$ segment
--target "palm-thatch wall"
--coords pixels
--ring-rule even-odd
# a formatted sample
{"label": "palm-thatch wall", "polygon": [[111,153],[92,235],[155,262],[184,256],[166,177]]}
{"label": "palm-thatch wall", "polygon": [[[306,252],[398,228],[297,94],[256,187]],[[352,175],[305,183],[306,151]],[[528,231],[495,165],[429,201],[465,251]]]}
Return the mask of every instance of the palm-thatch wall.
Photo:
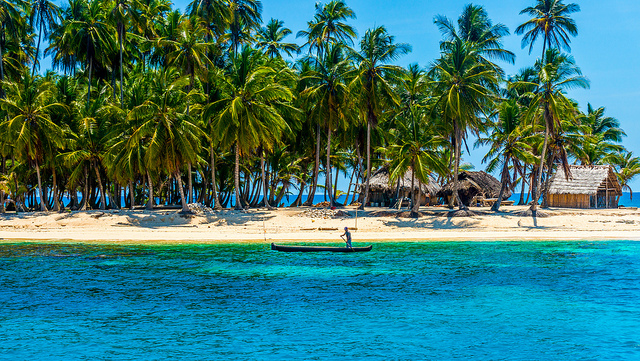
{"label": "palm-thatch wall", "polygon": [[576,208],[617,208],[619,196],[622,195],[622,190],[617,178],[610,165],[595,166],[571,165],[569,168],[569,177],[566,176],[563,168],[559,168],[551,181],[548,192],[548,202],[549,206],[557,207]]}
{"label": "palm-thatch wall", "polygon": [[[372,176],[370,180],[370,187],[369,200],[371,205],[386,206],[391,206],[395,204],[399,195],[400,198],[406,197],[410,195],[412,190],[411,189],[413,172],[410,168],[400,179],[390,182],[390,174],[388,166],[383,166],[376,171]],[[423,205],[433,204],[436,200],[435,194],[439,191],[441,187],[433,176],[430,176],[430,182],[427,184],[421,184],[421,197],[420,204]],[[419,181],[415,178],[413,184],[413,188],[417,193]]]}
{"label": "palm-thatch wall", "polygon": [[[495,177],[483,171],[463,171],[459,174],[458,181],[459,193],[461,200],[464,205],[469,206],[475,197],[480,196],[488,199],[497,198],[500,192],[501,184]],[[437,197],[441,197],[448,201],[453,195],[454,183],[452,181],[447,184],[437,193]],[[511,192],[507,189],[503,195],[503,200],[507,199],[511,196]]]}

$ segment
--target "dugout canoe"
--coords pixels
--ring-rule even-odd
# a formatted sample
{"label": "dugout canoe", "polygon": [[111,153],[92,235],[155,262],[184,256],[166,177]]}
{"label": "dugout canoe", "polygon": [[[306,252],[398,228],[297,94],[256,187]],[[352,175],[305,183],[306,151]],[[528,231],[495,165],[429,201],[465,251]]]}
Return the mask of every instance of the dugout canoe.
{"label": "dugout canoe", "polygon": [[358,252],[367,252],[372,249],[372,245],[365,247],[354,247],[350,248],[344,247],[338,247],[316,246],[298,246],[278,245],[271,242],[271,250],[286,252],[341,252],[345,253]]}

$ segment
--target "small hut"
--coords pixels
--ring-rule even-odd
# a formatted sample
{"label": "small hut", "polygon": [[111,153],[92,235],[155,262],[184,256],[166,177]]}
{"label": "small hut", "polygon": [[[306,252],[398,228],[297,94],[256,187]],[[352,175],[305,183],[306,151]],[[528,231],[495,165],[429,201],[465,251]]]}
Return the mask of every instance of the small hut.
{"label": "small hut", "polygon": [[[413,171],[410,169],[405,173],[403,177],[390,183],[390,174],[389,167],[386,165],[377,170],[372,176],[370,180],[369,201],[371,205],[380,206],[392,206],[397,203],[398,198],[402,198],[410,196],[411,192],[411,188]],[[428,184],[421,184],[421,197],[420,204],[425,205],[434,204],[437,199],[435,195],[441,187],[433,176],[430,176],[430,180]],[[414,184],[413,188],[417,193],[419,181],[414,179]],[[361,186],[364,191],[364,184]]]}
{"label": "small hut", "polygon": [[[458,177],[458,190],[462,203],[467,206],[471,205],[472,201],[477,198],[493,199],[497,199],[501,188],[501,182],[491,175],[483,171],[461,171]],[[454,183],[452,181],[447,184],[437,193],[437,197],[443,197],[446,203],[453,197]],[[502,199],[505,200],[511,196],[511,192],[507,189],[504,193]]]}
{"label": "small hut", "polygon": [[622,196],[622,190],[617,178],[611,166],[607,165],[594,166],[582,165],[570,165],[569,169],[570,171],[569,177],[566,177],[564,169],[560,167],[552,179],[548,191],[548,205],[554,207],[577,208],[617,208],[619,196]]}

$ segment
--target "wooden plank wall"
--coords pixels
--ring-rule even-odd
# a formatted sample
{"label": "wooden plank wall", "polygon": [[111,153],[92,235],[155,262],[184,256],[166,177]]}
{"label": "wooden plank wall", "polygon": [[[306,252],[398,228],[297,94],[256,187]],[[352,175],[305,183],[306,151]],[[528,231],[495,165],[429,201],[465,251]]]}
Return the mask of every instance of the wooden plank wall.
{"label": "wooden plank wall", "polygon": [[590,208],[590,202],[589,195],[577,194],[549,194],[549,205],[553,207],[578,208]]}

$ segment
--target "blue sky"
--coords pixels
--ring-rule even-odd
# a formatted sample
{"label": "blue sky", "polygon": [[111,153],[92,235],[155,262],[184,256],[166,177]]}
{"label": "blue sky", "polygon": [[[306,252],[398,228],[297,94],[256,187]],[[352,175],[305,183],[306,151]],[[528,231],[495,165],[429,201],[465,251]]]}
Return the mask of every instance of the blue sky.
{"label": "blue sky", "polygon": [[[640,156],[640,123],[637,118],[640,113],[640,57],[640,0],[572,0],[580,5],[581,11],[573,15],[580,33],[571,42],[572,54],[583,73],[592,82],[589,90],[571,90],[568,95],[579,102],[581,109],[586,110],[588,101],[595,107],[606,106],[606,115],[617,118],[628,135],[623,142],[623,146]],[[454,0],[441,1],[427,0],[347,0],[347,4],[356,12],[357,19],[349,21],[361,35],[370,27],[385,25],[390,34],[396,36],[396,41],[409,43],[413,47],[413,51],[399,60],[398,65],[417,63],[425,67],[439,55],[439,43],[441,36],[433,21],[434,15],[441,14],[455,20],[470,1]],[[493,22],[505,24],[513,33],[504,39],[505,48],[517,54],[516,65],[502,64],[507,74],[514,74],[521,68],[532,65],[540,54],[542,44],[536,44],[530,56],[527,49],[521,49],[521,37],[513,34],[515,28],[528,19],[518,14],[522,9],[533,4],[533,0],[485,0],[472,3],[484,6]],[[313,17],[315,0],[263,0],[263,19],[265,23],[272,17],[282,20],[294,32],[287,40],[296,41],[295,32],[306,28],[306,22]],[[471,149],[471,154],[463,156],[478,169],[484,169],[485,165],[480,163],[487,149]],[[189,1],[177,0],[174,6],[184,10]],[[640,178],[631,183],[634,189],[640,189]]]}

